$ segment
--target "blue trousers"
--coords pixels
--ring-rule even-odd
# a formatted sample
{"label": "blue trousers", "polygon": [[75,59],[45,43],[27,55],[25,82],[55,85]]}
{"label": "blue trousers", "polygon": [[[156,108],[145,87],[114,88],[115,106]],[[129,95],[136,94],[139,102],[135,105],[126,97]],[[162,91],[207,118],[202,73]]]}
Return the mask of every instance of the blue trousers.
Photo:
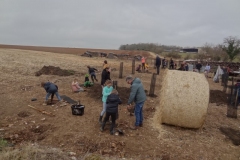
{"label": "blue trousers", "polygon": [[59,92],[54,92],[56,93],[47,93],[45,100],[46,101],[47,101],[50,95],[55,94],[58,100],[61,101],[61,98],[59,94],[57,93]]}
{"label": "blue trousers", "polygon": [[143,123],[143,114],[142,110],[143,108],[144,102],[140,102],[140,103],[135,104],[135,115],[136,119],[135,126],[138,126]]}

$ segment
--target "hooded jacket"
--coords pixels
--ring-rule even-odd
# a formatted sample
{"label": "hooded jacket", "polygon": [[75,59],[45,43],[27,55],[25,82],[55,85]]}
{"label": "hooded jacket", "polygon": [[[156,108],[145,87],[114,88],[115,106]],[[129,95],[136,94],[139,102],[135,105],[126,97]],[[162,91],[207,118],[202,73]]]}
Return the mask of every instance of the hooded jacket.
{"label": "hooded jacket", "polygon": [[132,82],[131,86],[131,90],[130,95],[128,101],[128,105],[132,103],[134,101],[136,103],[140,103],[145,101],[146,99],[146,95],[142,84],[140,79],[139,78],[135,78]]}
{"label": "hooded jacket", "polygon": [[111,113],[117,113],[118,111],[118,105],[122,103],[121,100],[117,94],[112,94],[114,93],[110,94],[107,98],[106,105],[107,103],[106,112]]}
{"label": "hooded jacket", "polygon": [[54,84],[50,82],[46,82],[44,85],[44,89],[45,89],[47,93],[53,93],[58,92],[58,87]]}

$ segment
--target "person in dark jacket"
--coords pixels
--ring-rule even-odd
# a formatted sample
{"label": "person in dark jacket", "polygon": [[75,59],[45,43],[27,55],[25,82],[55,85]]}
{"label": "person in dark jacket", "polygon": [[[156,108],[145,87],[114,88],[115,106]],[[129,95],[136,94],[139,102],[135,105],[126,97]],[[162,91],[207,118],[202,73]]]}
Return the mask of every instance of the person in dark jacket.
{"label": "person in dark jacket", "polygon": [[165,68],[166,66],[166,61],[165,56],[162,60],[162,68]]}
{"label": "person in dark jacket", "polygon": [[171,57],[170,62],[170,69],[174,69],[174,62]]}
{"label": "person in dark jacket", "polygon": [[96,76],[95,71],[99,71],[98,70],[92,67],[88,66],[87,66],[89,74],[91,75],[92,82],[94,83],[94,78],[97,82],[98,80],[96,78]]}
{"label": "person in dark jacket", "polygon": [[55,94],[58,100],[61,101],[61,98],[59,94],[58,93],[58,86],[50,82],[41,82],[41,87],[43,87],[46,91],[47,92],[45,100],[43,104],[43,105],[47,105],[47,102],[50,95],[52,95],[51,98],[51,104],[53,99],[54,94]]}
{"label": "person in dark jacket", "polygon": [[104,87],[106,80],[111,80],[110,75],[109,69],[107,66],[105,69],[104,68],[102,72],[101,83],[102,87]]}
{"label": "person in dark jacket", "polygon": [[119,98],[117,90],[113,89],[115,90],[112,90],[111,94],[107,97],[106,104],[107,105],[106,110],[106,114],[101,127],[100,130],[103,131],[106,123],[109,119],[110,115],[111,117],[111,119],[112,123],[110,129],[110,134],[113,135],[114,133],[115,122],[117,117],[118,111],[118,105],[122,103],[120,98]]}
{"label": "person in dark jacket", "polygon": [[196,68],[200,74],[201,67],[202,69],[202,65],[199,60],[197,64],[196,63]]}
{"label": "person in dark jacket", "polygon": [[143,114],[142,110],[143,110],[144,103],[146,100],[146,95],[142,84],[140,79],[138,78],[134,78],[130,75],[126,77],[126,82],[129,84],[131,84],[131,90],[127,105],[127,108],[131,108],[131,103],[134,102],[135,102],[135,114],[136,120],[135,125],[130,127],[131,129],[135,130],[139,128],[140,127],[142,127],[143,123]]}
{"label": "person in dark jacket", "polygon": [[161,57],[160,59],[159,55],[157,55],[155,64],[157,71],[158,76],[159,75],[161,63]]}

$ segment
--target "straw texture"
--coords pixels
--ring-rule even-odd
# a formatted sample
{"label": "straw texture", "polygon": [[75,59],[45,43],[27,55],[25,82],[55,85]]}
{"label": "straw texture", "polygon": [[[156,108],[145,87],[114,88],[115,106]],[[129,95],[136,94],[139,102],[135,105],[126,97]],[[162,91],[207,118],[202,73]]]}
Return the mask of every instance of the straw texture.
{"label": "straw texture", "polygon": [[183,71],[167,70],[165,76],[163,80],[162,87],[160,94],[160,108],[162,108],[158,111],[162,113],[158,114],[161,115],[161,122],[159,123],[164,123],[178,126],[182,127],[193,128],[200,128],[204,123],[206,117],[209,100],[209,85],[206,79],[203,74],[201,74],[194,72],[185,72]]}

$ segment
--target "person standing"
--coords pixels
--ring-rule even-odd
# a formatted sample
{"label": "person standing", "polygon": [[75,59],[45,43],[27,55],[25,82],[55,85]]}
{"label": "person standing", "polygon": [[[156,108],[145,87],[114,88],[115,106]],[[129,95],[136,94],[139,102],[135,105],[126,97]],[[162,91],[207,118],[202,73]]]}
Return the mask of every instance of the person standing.
{"label": "person standing", "polygon": [[145,71],[145,66],[146,58],[144,56],[141,58],[142,66],[142,71]]}
{"label": "person standing", "polygon": [[138,128],[143,126],[143,109],[144,103],[146,100],[146,95],[144,90],[143,85],[140,79],[138,78],[134,78],[130,75],[126,77],[126,82],[131,85],[131,90],[129,98],[127,103],[127,107],[128,109],[132,107],[130,106],[132,102],[135,102],[135,119],[136,117],[135,125],[130,127],[130,129],[134,130],[138,129]]}
{"label": "person standing", "polygon": [[110,75],[109,69],[107,66],[105,69],[104,68],[102,72],[101,83],[102,87],[104,87],[106,80],[111,80]]}
{"label": "person standing", "polygon": [[170,69],[174,69],[174,62],[171,57],[170,62]]}
{"label": "person standing", "polygon": [[158,54],[156,58],[155,64],[157,71],[158,76],[160,72],[161,61],[161,59]]}
{"label": "person standing", "polygon": [[115,122],[117,118],[118,110],[118,105],[121,104],[121,99],[119,98],[117,90],[113,89],[115,90],[112,90],[111,94],[107,97],[106,104],[106,114],[103,121],[102,125],[100,129],[100,131],[103,131],[106,123],[109,119],[110,115],[111,117],[111,119],[112,123],[110,129],[110,134],[113,135],[114,133]]}
{"label": "person standing", "polygon": [[165,68],[166,66],[166,61],[165,56],[162,61],[162,68]]}
{"label": "person standing", "polygon": [[111,93],[113,89],[111,80],[107,80],[105,86],[104,88],[103,86],[102,96],[103,108],[100,114],[99,120],[99,124],[102,124],[102,118],[106,111],[106,102],[107,98]]}
{"label": "person standing", "polygon": [[201,67],[202,69],[202,65],[199,60],[197,64],[196,63],[196,68],[200,74]]}
{"label": "person standing", "polygon": [[206,73],[205,77],[206,75],[206,78],[208,78],[208,74],[210,71],[210,65],[208,63],[205,68]]}

